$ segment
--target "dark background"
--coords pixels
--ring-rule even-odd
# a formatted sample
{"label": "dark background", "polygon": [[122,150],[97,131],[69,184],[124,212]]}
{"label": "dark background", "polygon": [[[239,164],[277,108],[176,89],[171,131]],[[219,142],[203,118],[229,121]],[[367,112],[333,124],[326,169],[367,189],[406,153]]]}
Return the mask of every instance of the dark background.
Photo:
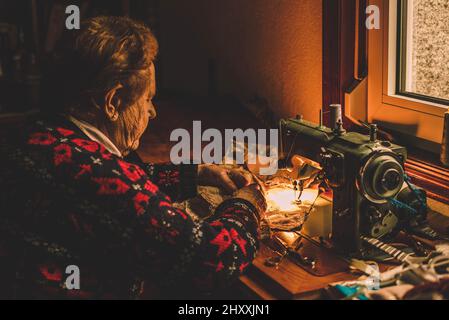
{"label": "dark background", "polygon": [[[66,5],[75,4],[81,8],[81,19],[98,15],[125,15],[143,21],[153,30],[160,44],[160,53],[156,62],[158,96],[178,96],[217,101],[233,99],[256,114],[262,113],[262,120],[281,117],[291,117],[301,113],[309,120],[318,121],[319,110],[322,106],[323,68],[323,0],[317,0],[155,0],[94,0],[74,1],[52,0],[20,0],[16,1],[0,0],[0,65],[2,71],[0,77],[0,112],[18,112],[38,108],[42,97],[40,89],[53,49],[65,27]],[[274,115],[266,115],[267,110]]]}
{"label": "dark background", "polygon": [[79,6],[81,13],[81,19],[98,15],[128,15],[145,22],[156,32],[154,1],[134,0],[131,6],[130,1],[117,0],[71,1],[43,0],[45,1],[25,0],[14,1],[0,0],[0,113],[15,113],[39,109],[45,99],[42,88],[55,46],[65,29],[65,19],[69,16],[64,12],[67,5],[74,4]]}

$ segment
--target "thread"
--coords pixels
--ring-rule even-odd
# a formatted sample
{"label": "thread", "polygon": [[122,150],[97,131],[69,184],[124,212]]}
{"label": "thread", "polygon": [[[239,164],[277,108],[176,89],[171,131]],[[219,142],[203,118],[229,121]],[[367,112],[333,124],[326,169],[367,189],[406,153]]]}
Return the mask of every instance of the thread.
{"label": "thread", "polygon": [[335,133],[340,134],[344,132],[343,125],[342,112],[342,108],[340,104],[331,104],[330,107],[330,120],[331,128]]}

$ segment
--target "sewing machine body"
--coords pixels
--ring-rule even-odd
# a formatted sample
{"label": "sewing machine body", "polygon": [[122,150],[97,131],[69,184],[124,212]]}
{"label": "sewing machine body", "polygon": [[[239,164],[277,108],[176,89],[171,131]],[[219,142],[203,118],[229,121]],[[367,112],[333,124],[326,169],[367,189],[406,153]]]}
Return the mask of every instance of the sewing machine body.
{"label": "sewing machine body", "polygon": [[319,163],[323,169],[326,183],[332,190],[332,230],[331,240],[336,249],[347,254],[363,254],[361,235],[376,238],[382,238],[394,235],[398,228],[406,224],[409,217],[392,206],[390,199],[395,199],[400,196],[402,200],[409,201],[411,205],[416,206],[415,202],[411,203],[410,191],[404,180],[404,165],[407,155],[406,148],[386,141],[378,141],[374,134],[366,135],[358,133],[332,129],[306,121],[300,118],[281,120],[281,155],[288,162],[292,156],[298,154]]}

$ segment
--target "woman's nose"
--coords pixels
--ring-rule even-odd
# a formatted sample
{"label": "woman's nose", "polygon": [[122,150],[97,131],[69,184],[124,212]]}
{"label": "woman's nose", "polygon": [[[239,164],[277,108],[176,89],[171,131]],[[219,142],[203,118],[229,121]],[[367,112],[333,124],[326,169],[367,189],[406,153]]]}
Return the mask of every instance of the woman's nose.
{"label": "woman's nose", "polygon": [[156,118],[157,114],[156,110],[153,104],[149,109],[148,111],[149,113],[149,118],[150,120]]}

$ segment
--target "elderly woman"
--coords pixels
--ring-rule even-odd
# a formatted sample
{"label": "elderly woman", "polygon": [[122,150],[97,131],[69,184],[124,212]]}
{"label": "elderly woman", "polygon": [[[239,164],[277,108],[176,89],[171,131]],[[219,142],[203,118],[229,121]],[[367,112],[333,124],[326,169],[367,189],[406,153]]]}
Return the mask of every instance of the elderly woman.
{"label": "elderly woman", "polygon": [[[127,18],[98,17],[84,21],[79,31],[73,31],[63,47],[58,66],[62,79],[56,93],[61,97],[58,115],[38,121],[19,134],[12,135],[0,144],[0,175],[2,191],[0,197],[0,250],[1,268],[0,285],[10,298],[128,298],[141,296],[144,280],[165,287],[173,286],[211,291],[234,279],[244,271],[256,254],[259,219],[265,207],[264,199],[259,190],[246,186],[249,182],[237,172],[228,172],[216,165],[145,165],[127,160],[126,156],[138,147],[139,141],[149,122],[157,115],[152,100],[155,94],[155,68],[153,62],[157,53],[157,41],[146,27]],[[208,220],[197,222],[184,212],[172,206],[172,199],[181,199],[194,195],[197,183],[220,186],[232,192],[241,187],[236,197],[222,203]],[[67,284],[67,266],[77,266],[80,272],[79,288]]]}

